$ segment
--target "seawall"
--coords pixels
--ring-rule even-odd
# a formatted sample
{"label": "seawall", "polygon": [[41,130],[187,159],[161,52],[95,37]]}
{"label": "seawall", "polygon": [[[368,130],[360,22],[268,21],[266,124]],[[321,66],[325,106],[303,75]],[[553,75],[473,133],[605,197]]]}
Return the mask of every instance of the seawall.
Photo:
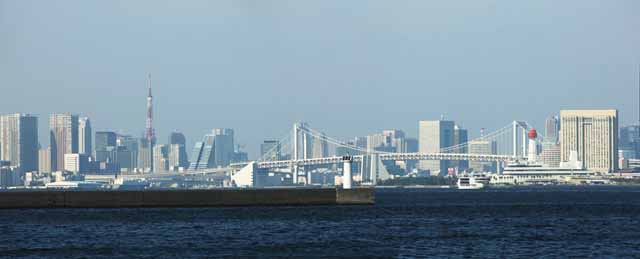
{"label": "seawall", "polygon": [[373,188],[359,188],[346,190],[340,189],[332,189],[282,188],[280,189],[226,189],[204,190],[140,190],[130,191],[76,190],[62,190],[6,191],[0,192],[0,209],[15,208],[99,208],[150,207],[207,207],[230,206],[283,206],[288,205],[292,206],[313,205],[364,205],[373,204],[375,200]]}

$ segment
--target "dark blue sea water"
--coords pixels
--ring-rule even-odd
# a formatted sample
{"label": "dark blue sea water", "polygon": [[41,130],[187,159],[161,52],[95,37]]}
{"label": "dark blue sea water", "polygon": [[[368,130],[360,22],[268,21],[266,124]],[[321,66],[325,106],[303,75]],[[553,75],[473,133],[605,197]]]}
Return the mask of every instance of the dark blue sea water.
{"label": "dark blue sea water", "polygon": [[0,210],[0,255],[4,257],[111,258],[208,257],[251,257],[255,256],[276,257],[322,257],[326,256],[486,258],[607,258],[640,258],[640,187],[566,187],[560,188],[499,189],[475,191],[441,190],[381,190],[377,192],[377,204],[372,206],[332,206],[164,209],[64,209]]}

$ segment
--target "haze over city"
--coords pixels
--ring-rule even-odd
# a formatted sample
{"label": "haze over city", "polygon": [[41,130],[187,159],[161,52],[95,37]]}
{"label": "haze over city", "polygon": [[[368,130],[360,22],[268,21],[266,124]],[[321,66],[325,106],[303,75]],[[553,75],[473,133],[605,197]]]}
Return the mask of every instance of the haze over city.
{"label": "haze over city", "polygon": [[640,0],[507,1],[503,0],[420,1],[250,0],[125,1],[121,0],[0,0],[0,221],[2,258],[218,258],[299,258],[636,258],[640,249]]}
{"label": "haze over city", "polygon": [[146,75],[151,72],[154,91],[155,127],[159,139],[164,142],[171,130],[179,130],[187,136],[189,148],[212,128],[233,128],[238,142],[255,158],[262,140],[284,136],[294,121],[305,121],[333,136],[348,137],[364,135],[388,128],[399,128],[416,137],[418,120],[436,120],[442,115],[461,124],[475,136],[481,128],[494,129],[517,119],[526,120],[541,128],[545,119],[563,109],[590,108],[615,108],[620,110],[620,125],[635,123],[638,117],[637,98],[638,64],[640,60],[640,18],[637,14],[640,4],[636,1],[537,1],[533,2],[479,1],[456,3],[370,1],[366,2],[322,1],[191,1],[187,2],[123,1],[88,2],[84,1],[0,1],[0,82],[2,93],[1,111],[31,113],[41,117],[39,139],[45,147],[48,142],[47,116],[54,112],[70,112],[90,116],[95,130],[111,129],[138,136],[144,134]]}

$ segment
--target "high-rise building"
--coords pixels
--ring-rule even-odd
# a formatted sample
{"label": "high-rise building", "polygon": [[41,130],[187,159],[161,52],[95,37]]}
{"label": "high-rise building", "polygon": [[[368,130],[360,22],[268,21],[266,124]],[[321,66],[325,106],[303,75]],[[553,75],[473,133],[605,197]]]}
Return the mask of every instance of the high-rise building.
{"label": "high-rise building", "polygon": [[95,134],[95,146],[96,150],[107,150],[110,148],[116,147],[117,145],[118,136],[115,132],[107,131],[97,131]]}
{"label": "high-rise building", "polygon": [[640,125],[631,125],[629,126],[625,126],[620,128],[619,149],[625,155],[624,157],[628,159],[635,159],[640,158]]}
{"label": "high-rise building", "polygon": [[154,146],[153,154],[154,162],[153,160],[154,168],[154,172],[164,172],[168,171],[169,167],[169,145],[160,144]]}
{"label": "high-rise building", "polygon": [[542,141],[546,142],[557,143],[559,139],[559,136],[560,124],[558,116],[553,116],[548,118],[547,118],[545,122],[545,139]]}
{"label": "high-rise building", "polygon": [[88,117],[80,117],[78,120],[78,139],[79,145],[78,152],[81,154],[85,154],[91,157],[93,152],[92,149],[92,132],[91,123]]}
{"label": "high-rise building", "polygon": [[78,153],[78,116],[67,113],[56,113],[50,115],[49,125],[50,129],[51,162],[52,162],[51,171],[64,171],[64,155],[67,154]]}
{"label": "high-rise building", "polygon": [[[208,154],[204,154],[205,152],[205,143],[204,141],[202,142],[196,142],[193,149],[192,150],[190,165],[188,169],[191,170],[195,170],[204,169],[208,167],[208,164],[209,156],[212,146],[210,145],[208,149]],[[205,138],[206,140],[206,135]]]}
{"label": "high-rise building", "polygon": [[107,131],[97,131],[95,134],[95,161],[102,162],[114,162],[116,153],[117,141],[117,135],[115,132]]}
{"label": "high-rise building", "polygon": [[248,153],[244,151],[242,151],[240,145],[237,145],[237,147],[235,151],[234,152],[232,163],[237,163],[250,161],[248,159]]}
{"label": "high-rise building", "polygon": [[[176,159],[177,164],[173,164],[173,162],[170,162],[170,167],[175,167],[176,169],[180,167],[187,168],[189,165],[188,159],[186,151],[186,138],[183,133],[177,132],[171,132],[169,139],[169,145],[179,145],[182,147],[173,147],[175,148],[170,147],[170,156]],[[175,152],[181,152],[179,153],[173,153]]]}
{"label": "high-rise building", "polygon": [[169,137],[169,144],[177,144],[186,145],[186,138],[184,134],[179,132],[174,131],[174,132],[171,133]]}
{"label": "high-rise building", "polygon": [[578,154],[578,159],[584,165],[585,169],[600,172],[612,172],[617,169],[618,161],[618,111],[614,109],[608,110],[564,110],[560,111],[561,127],[560,139],[561,151],[561,161],[568,161],[571,151],[576,151]]}
{"label": "high-rise building", "polygon": [[[468,142],[468,154],[497,154],[497,144],[495,141],[485,140],[479,139],[481,140],[474,140]],[[491,172],[495,170],[495,162],[473,161],[469,161],[469,168],[476,172]]]}
{"label": "high-rise building", "polygon": [[[468,142],[468,130],[462,128],[455,124],[454,129],[454,146],[459,146],[456,149],[451,151],[453,153],[459,153],[463,154],[468,153],[468,146],[462,145],[463,144]],[[453,166],[458,168],[458,170],[464,170],[468,168],[469,166],[469,161],[461,160],[459,161],[452,161]]]}
{"label": "high-rise building", "polygon": [[419,144],[418,139],[414,138],[407,138],[406,141],[406,152],[410,153],[414,153],[419,151]]}
{"label": "high-rise building", "polygon": [[560,144],[555,143],[551,142],[543,142],[542,145],[542,151],[540,155],[540,158],[543,163],[547,166],[552,167],[558,167],[560,166],[561,158],[561,153]]}
{"label": "high-rise building", "polygon": [[177,171],[181,168],[185,169],[188,167],[188,163],[186,157],[186,150],[185,145],[179,144],[170,144],[169,147],[169,162],[168,169],[171,171]]}
{"label": "high-rise building", "polygon": [[367,142],[366,149],[387,152],[397,152],[399,153],[406,152],[406,146],[405,135],[403,131],[394,129],[384,130],[380,133],[369,135],[366,138]]}
{"label": "high-rise building", "polygon": [[140,138],[138,144],[138,154],[137,167],[139,171],[144,172],[152,172],[152,151],[149,147],[154,146],[149,144],[147,138]]}
{"label": "high-rise building", "polygon": [[261,158],[267,161],[276,161],[281,159],[281,147],[279,141],[275,140],[265,140],[260,146],[260,151],[261,149],[260,156]]}
{"label": "high-rise building", "polygon": [[138,139],[135,138],[129,135],[117,135],[116,144],[116,149],[114,163],[118,165],[122,171],[131,172],[137,168],[138,152]]}
{"label": "high-rise building", "polygon": [[21,173],[17,168],[18,167],[10,166],[8,161],[1,161],[0,159],[0,188],[4,189],[10,187],[17,186],[22,184],[21,181],[20,177]]}
{"label": "high-rise building", "polygon": [[387,130],[383,130],[382,135],[386,137],[388,142],[387,144],[392,147],[392,152],[402,153],[406,152],[406,146],[405,133],[401,130],[394,129],[391,129]]}
{"label": "high-rise building", "polygon": [[38,163],[39,161],[38,172],[41,173],[48,173],[52,172],[51,167],[52,164],[51,159],[51,149],[49,148],[40,148],[38,152]]}
{"label": "high-rise building", "polygon": [[[419,121],[419,153],[439,153],[444,148],[452,146],[454,143],[454,127],[455,123],[453,121],[439,120],[433,121]],[[427,161],[420,161],[419,166],[421,170],[429,170],[432,175],[446,175],[450,166],[450,161],[442,160],[429,160]]]}
{"label": "high-rise building", "polygon": [[234,144],[234,133],[233,129],[223,128],[216,128],[212,130],[212,134],[214,138],[214,167],[225,166],[229,165],[234,158],[235,147]]}
{"label": "high-rise building", "polygon": [[65,166],[64,170],[67,171],[75,173],[85,173],[89,171],[89,156],[85,154],[81,154],[76,153],[72,154],[65,154],[64,159],[65,160],[64,165]]}
{"label": "high-rise building", "polygon": [[197,170],[207,168],[223,167],[229,165],[235,158],[234,134],[232,129],[226,129],[216,128],[209,134],[205,135],[202,141],[195,144],[191,157],[191,162],[189,168],[191,170]]}
{"label": "high-rise building", "polygon": [[10,114],[0,116],[0,160],[8,161],[11,167],[18,167],[22,173],[29,172],[38,170],[38,134],[37,117],[26,114]]}

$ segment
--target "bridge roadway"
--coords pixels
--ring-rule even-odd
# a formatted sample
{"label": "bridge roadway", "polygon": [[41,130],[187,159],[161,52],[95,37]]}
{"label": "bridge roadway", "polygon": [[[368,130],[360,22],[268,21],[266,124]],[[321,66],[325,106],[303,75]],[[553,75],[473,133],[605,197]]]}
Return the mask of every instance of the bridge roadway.
{"label": "bridge roadway", "polygon": [[[399,161],[408,160],[461,160],[476,161],[499,162],[514,161],[520,158],[507,155],[470,154],[446,153],[384,153],[378,155],[381,160]],[[275,168],[284,168],[289,167],[293,164],[300,166],[323,165],[341,163],[343,158],[342,156],[333,156],[335,157],[317,158],[303,159],[295,161],[291,160],[269,161],[264,161],[256,162],[258,168],[272,169]],[[361,162],[363,158],[363,155],[357,155],[352,157],[354,162]],[[232,167],[246,165],[246,163],[233,164]]]}

